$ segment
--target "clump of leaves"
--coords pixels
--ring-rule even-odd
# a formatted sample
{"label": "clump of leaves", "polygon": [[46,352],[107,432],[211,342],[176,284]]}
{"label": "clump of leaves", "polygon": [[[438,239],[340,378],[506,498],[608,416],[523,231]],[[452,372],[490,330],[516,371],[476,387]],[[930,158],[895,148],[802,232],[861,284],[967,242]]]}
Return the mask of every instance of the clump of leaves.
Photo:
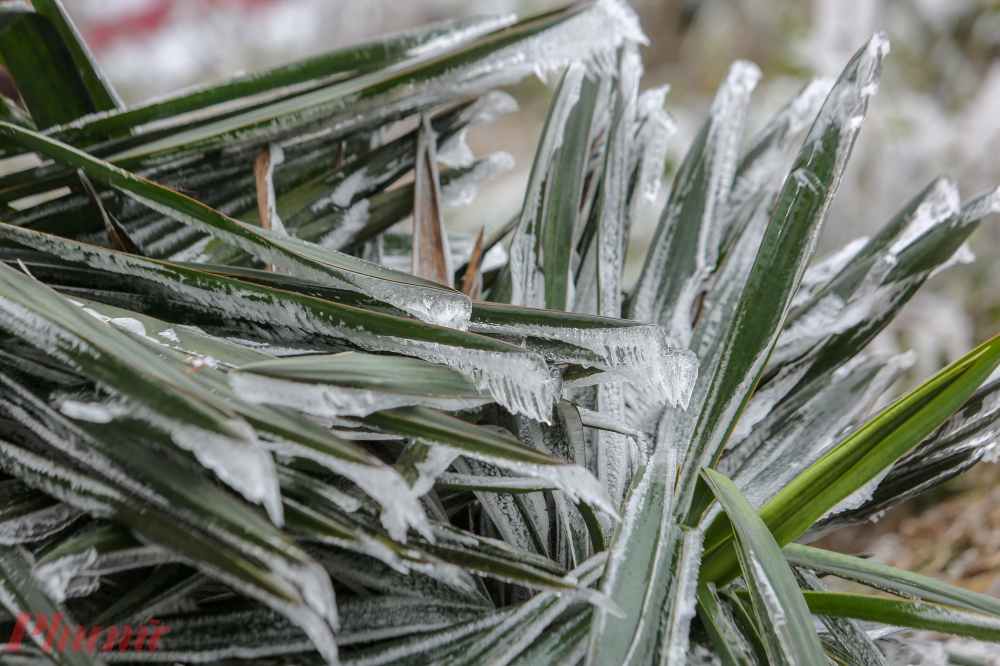
{"label": "clump of leaves", "polygon": [[[63,624],[91,627],[168,625],[157,651],[113,657],[181,663],[314,664],[886,664],[894,626],[1000,641],[1000,601],[914,574],[802,544],[845,524],[857,523],[968,468],[993,450],[1000,418],[998,382],[982,385],[1000,362],[1000,341],[988,341],[882,410],[872,407],[913,359],[866,353],[865,348],[929,276],[966,256],[965,239],[1000,202],[996,189],[962,203],[952,180],[935,179],[877,234],[813,262],[815,247],[889,47],[878,34],[854,56],[836,81],[813,80],[752,139],[743,142],[744,113],[760,71],[748,61],[732,64],[676,177],[636,288],[623,294],[622,271],[630,226],[656,198],[673,123],[664,109],[666,88],[640,91],[642,30],[620,0],[582,3],[523,21],[504,14],[447,22],[124,109],[55,0],[35,0],[34,6],[0,3],[0,54],[19,87],[28,114],[7,103],[0,131],[4,156],[37,155],[36,165],[0,177],[4,211],[0,228],[0,583],[0,634],[10,635],[17,612],[65,613]],[[475,158],[463,140],[468,128],[516,108],[497,87],[544,72],[561,72],[519,215],[500,234],[475,240],[446,232],[440,208],[471,200],[479,183],[511,166],[506,154]],[[43,649],[41,634],[13,657],[26,663],[93,664],[113,655]],[[819,575],[853,580],[893,596],[830,593]],[[388,141],[387,129],[407,120],[411,129]],[[393,229],[412,216],[412,234]]]}

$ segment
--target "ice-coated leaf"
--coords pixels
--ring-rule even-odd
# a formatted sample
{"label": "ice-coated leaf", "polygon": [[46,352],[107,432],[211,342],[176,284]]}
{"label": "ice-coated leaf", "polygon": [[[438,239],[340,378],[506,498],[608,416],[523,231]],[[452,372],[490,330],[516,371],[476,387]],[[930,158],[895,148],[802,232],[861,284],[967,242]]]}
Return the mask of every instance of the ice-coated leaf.
{"label": "ice-coated leaf", "polygon": [[[722,239],[726,248],[721,265],[710,278],[713,286],[706,294],[691,337],[691,349],[699,358],[701,379],[695,383],[692,393],[694,409],[700,409],[704,402],[713,373],[724,350],[723,344],[782,185],[783,171],[792,142],[816,114],[830,86],[821,80],[810,84],[775,115],[750,143],[737,165],[736,178],[725,215],[731,237]],[[656,433],[662,410],[650,402],[646,394],[631,387],[626,387],[626,413],[634,424],[651,436]],[[660,424],[660,438],[689,439],[695,424],[674,409]]]}
{"label": "ice-coated leaf", "polygon": [[387,432],[424,440],[437,445],[450,447],[463,455],[496,465],[522,475],[535,477],[549,481],[574,501],[583,501],[600,510],[613,516],[618,512],[601,486],[587,470],[579,466],[570,464],[526,446],[513,439],[467,423],[459,419],[421,407],[410,407],[377,412],[364,418],[363,422]]}
{"label": "ice-coated leaf", "polygon": [[[294,655],[311,652],[313,647],[302,632],[279,615],[265,608],[248,608],[236,610],[194,614],[168,615],[162,618],[162,623],[171,627],[171,631],[160,639],[157,659],[201,663],[213,660],[236,659],[258,659],[280,655]],[[337,636],[340,646],[353,645],[385,640],[437,630],[468,620],[482,612],[481,608],[467,604],[397,596],[348,597],[340,602],[346,620]]]}
{"label": "ice-coated leaf", "polygon": [[416,405],[456,411],[473,408],[494,401],[490,395],[479,390],[468,376],[444,366],[410,358],[346,352],[332,355],[314,355],[268,360],[241,366],[228,374],[229,383],[240,397],[251,402],[278,405],[315,415],[328,417],[363,416],[382,409]]}
{"label": "ice-coated leaf", "polygon": [[579,191],[583,177],[583,162],[588,150],[587,140],[596,94],[596,86],[582,63],[573,63],[564,73],[555,91],[536,151],[523,205],[510,247],[511,304],[520,306],[545,307],[561,310],[568,309],[569,251],[578,208]]}
{"label": "ice-coated leaf", "polygon": [[825,453],[841,434],[864,417],[875,402],[899,377],[912,361],[911,353],[891,358],[862,357],[830,374],[828,386],[765,437],[755,449],[746,441],[728,457],[721,459],[716,469],[724,474],[732,474],[732,479],[755,507],[760,507],[800,473]]}
{"label": "ice-coated leaf", "polygon": [[762,74],[755,64],[745,61],[738,61],[731,66],[708,111],[708,116],[680,168],[653,240],[628,310],[629,315],[641,321],[660,324],[672,345],[686,347],[690,341],[695,301],[702,282],[717,265],[720,240],[723,230],[724,210],[732,188],[746,108],[750,94]]}
{"label": "ice-coated leaf", "polygon": [[[163,328],[163,323],[147,318],[145,324],[125,315],[130,313],[103,305],[92,304],[97,310],[84,304],[84,310],[101,321],[115,325],[152,352],[179,369],[197,368],[193,378],[209,390],[225,399],[228,406],[240,415],[264,437],[263,445],[275,453],[311,461],[351,480],[383,506],[382,523],[394,539],[405,542],[407,529],[411,527],[426,535],[430,529],[420,507],[411,501],[411,495],[402,479],[377,458],[352,443],[343,440],[305,418],[289,410],[261,404],[249,404],[231,391],[232,373],[224,375],[215,367],[216,361],[207,354],[184,355],[191,353],[190,349],[170,349],[168,343],[146,335],[145,325],[153,324],[157,330]],[[187,330],[186,340],[196,339],[193,347],[204,348],[210,336]],[[268,358],[262,354],[257,354],[258,358]],[[208,349],[219,348],[214,344]]]}
{"label": "ice-coated leaf", "polygon": [[[595,611],[590,632],[588,664],[623,663],[628,655],[637,663],[645,663],[659,647],[660,622],[649,620],[664,608],[681,554],[684,530],[673,521],[669,508],[675,486],[665,480],[677,478],[676,451],[665,446],[663,453],[646,468],[640,468],[633,478],[629,494],[625,499],[623,515],[610,546],[608,563],[599,587],[621,611],[620,617],[601,610]],[[649,506],[660,507],[660,511],[648,511]],[[650,581],[663,581],[660,585],[650,586]]]}
{"label": "ice-coated leaf", "polygon": [[146,205],[178,221],[219,238],[253,254],[265,262],[304,278],[313,279],[329,286],[355,291],[388,302],[418,318],[456,328],[464,328],[468,315],[469,302],[466,296],[432,283],[386,269],[288,236],[242,224],[190,198],[92,157],[67,145],[54,142],[36,133],[4,123],[0,125],[0,136],[18,143],[83,171],[93,178],[118,189]]}
{"label": "ice-coated leaf", "polygon": [[[543,592],[522,605],[511,615],[466,649],[464,656],[452,662],[456,666],[507,666],[547,629],[549,625],[569,607],[573,600],[565,595],[561,598],[550,592]],[[582,585],[590,585],[600,577],[606,558],[606,553],[598,553],[568,574],[567,579],[577,581]]]}
{"label": "ice-coated leaf", "polygon": [[[0,406],[5,418],[19,424],[18,445],[8,440],[0,441],[0,467],[35,488],[96,517],[118,519],[143,540],[164,547],[201,570],[281,612],[308,634],[318,650],[330,660],[336,660],[336,645],[330,629],[338,624],[333,591],[325,572],[296,545],[261,516],[205,478],[144,442],[139,443],[115,431],[110,438],[94,437],[53,410],[10,378],[0,376]],[[93,426],[96,433],[109,426]]]}
{"label": "ice-coated leaf", "polygon": [[668,141],[677,129],[675,122],[664,109],[665,102],[670,86],[665,85],[648,89],[640,93],[637,104],[637,124],[630,157],[630,166],[633,170],[632,181],[630,188],[627,223],[630,227],[634,224],[641,209],[654,203],[662,181],[667,155]]}
{"label": "ice-coated leaf", "polygon": [[828,96],[798,155],[778,200],[738,304],[716,369],[682,466],[677,511],[687,514],[685,522],[696,524],[709,499],[705,492],[688,504],[687,497],[693,492],[699,468],[715,464],[763,372],[781,331],[781,326],[802,276],[815,249],[829,206],[838,187],[850,151],[861,125],[870,95],[876,90],[882,62],[888,48],[887,38],[879,32],[852,58]]}
{"label": "ice-coated leaf", "polygon": [[0,545],[10,546],[40,541],[54,535],[77,521],[81,515],[79,511],[44,494],[33,490],[16,480],[0,481]]}
{"label": "ice-coated leaf", "polygon": [[982,387],[951,417],[911,452],[898,461],[879,483],[868,498],[860,506],[835,513],[822,520],[807,532],[811,541],[843,525],[856,523],[873,518],[886,509],[938,485],[968,469],[981,460],[989,461],[995,459],[998,430],[997,421],[1000,417],[1000,404],[997,400],[999,384],[995,381]]}
{"label": "ice-coated leaf", "polygon": [[[31,569],[30,553],[18,547],[0,545],[0,604],[15,616],[20,613],[37,613],[49,619],[59,616],[65,625],[77,626],[76,622],[49,596],[33,577]],[[101,663],[92,656],[83,652],[51,650],[45,655],[58,666],[95,666]],[[45,632],[27,639],[42,647],[49,639]]]}
{"label": "ice-coated leaf", "polygon": [[446,662],[452,655],[462,656],[466,647],[508,618],[514,613],[514,609],[501,609],[439,630],[404,639],[382,643],[345,656],[343,663],[353,666],[379,666],[402,663],[434,660]]}
{"label": "ice-coated leaf", "polygon": [[[114,252],[0,223],[0,237],[74,261],[85,263],[96,269],[133,278],[119,283],[114,290],[104,290],[87,295],[129,305],[142,313],[147,306],[172,321],[208,328],[220,319],[231,336],[241,339],[263,336],[263,343],[294,346],[312,338],[332,338],[371,351],[398,353],[448,365],[471,377],[480,388],[488,388],[496,400],[515,413],[525,413],[542,421],[549,418],[554,391],[553,382],[543,358],[533,353],[489,338],[368,311],[286,291],[278,291],[192,269]],[[128,289],[146,289],[150,298],[121,300],[108,298],[128,285]],[[169,306],[163,302],[165,294],[170,294]],[[321,290],[325,298],[338,296]]]}
{"label": "ice-coated leaf", "polygon": [[184,565],[174,564],[159,567],[139,584],[134,586],[93,620],[93,625],[108,626],[120,626],[154,617],[167,612],[174,612],[192,607],[188,594],[206,583],[208,579],[196,570]]}
{"label": "ice-coated leaf", "polygon": [[[334,250],[344,250],[355,247],[385,231],[412,214],[414,193],[413,184],[409,183],[358,201],[346,210],[336,212],[329,217],[304,225],[298,229],[298,236]],[[496,152],[479,159],[469,166],[441,171],[441,200],[443,206],[454,206],[469,203],[475,198],[477,188],[483,183],[507,172],[514,167],[514,159],[507,152]]]}
{"label": "ice-coated leaf", "polygon": [[112,327],[96,320],[41,283],[2,264],[0,268],[0,324],[5,330],[64,362],[125,398],[138,416],[169,432],[175,445],[194,454],[202,464],[253,502],[262,503],[277,524],[282,521],[278,485],[271,455],[261,447],[253,430],[222,401],[185,374],[167,365]]}
{"label": "ice-coated leaf", "polygon": [[34,575],[54,600],[61,602],[65,599],[89,595],[100,586],[100,577],[123,571],[158,565],[177,561],[177,556],[168,550],[157,545],[145,545],[139,542],[128,532],[114,527],[104,526],[67,539],[38,559],[34,566]]}
{"label": "ice-coated leaf", "polygon": [[594,205],[599,207],[599,220],[596,239],[597,285],[597,315],[617,318],[622,316],[622,276],[629,229],[627,203],[631,172],[629,161],[635,131],[639,81],[644,71],[637,43],[626,43],[620,50],[614,97],[615,101],[608,141],[605,152],[600,196]]}
{"label": "ice-coated leaf", "polygon": [[667,625],[661,636],[660,652],[661,660],[665,657],[668,663],[680,661],[688,654],[690,646],[690,624],[696,613],[696,594],[699,583],[698,577],[701,561],[704,532],[696,528],[684,530],[681,542],[681,551],[665,605],[661,612],[664,621]]}
{"label": "ice-coated leaf", "polygon": [[723,666],[756,666],[757,660],[753,653],[753,647],[745,636],[729,606],[720,599],[713,585],[701,583],[697,589],[697,612]]}
{"label": "ice-coated leaf", "polygon": [[[321,224],[331,216],[344,212],[387,187],[415,166],[420,140],[422,133],[425,150],[432,146],[446,152],[450,144],[464,145],[464,133],[472,126],[493,121],[499,116],[517,109],[517,102],[506,93],[492,92],[477,100],[460,104],[437,115],[429,122],[435,136],[428,135],[426,130],[416,129],[390,142],[366,152],[343,164],[335,166],[328,172],[298,184],[291,174],[279,180],[278,211],[287,219],[288,227],[300,229],[308,225]],[[457,167],[470,167],[474,160],[470,158],[451,165]],[[252,215],[239,217],[244,221],[252,221]]]}
{"label": "ice-coated leaf", "polygon": [[548,666],[552,664],[578,664],[586,653],[587,643],[587,634],[591,621],[592,609],[586,608],[574,613],[569,611],[561,618],[555,622],[523,652],[511,663],[515,666]]}
{"label": "ice-coated leaf", "polygon": [[722,506],[736,535],[736,550],[743,576],[747,584],[755,613],[762,626],[768,659],[772,664],[810,665],[823,663],[823,650],[797,582],[777,543],[755,510],[728,478],[713,470],[703,468],[703,477]]}
{"label": "ice-coated leaf", "polygon": [[883,239],[883,233],[879,235],[852,257],[828,286],[790,315],[770,361],[769,376],[819,343],[823,339],[841,333],[867,319],[877,297],[877,291],[887,277],[886,273],[896,265],[898,255],[916,240],[939,225],[954,224],[960,208],[958,188],[950,179],[941,178],[936,180],[905,207],[882,231],[897,230],[892,243],[875,255],[873,251]]}
{"label": "ice-coated leaf", "polygon": [[184,114],[241,98],[252,100],[260,94],[289,94],[327,83],[332,78],[348,78],[366,70],[387,66],[401,59],[426,55],[448,49],[486,33],[502,28],[516,21],[516,16],[507,12],[442,21],[277,67],[247,74],[239,74],[223,82],[192,88],[121,111],[87,117],[70,127],[57,128],[57,137],[68,138],[74,143],[86,138],[93,138],[108,134],[119,135],[147,122],[172,117],[182,119]]}
{"label": "ice-coated leaf", "polygon": [[[544,546],[540,552],[537,545],[540,541],[533,517],[522,511],[513,494],[493,492],[476,491],[476,496],[503,539],[512,547],[528,552],[538,552],[545,553]],[[522,479],[506,477],[496,465],[491,465],[474,460],[465,460],[458,458],[455,462],[456,470],[474,480],[485,479],[500,481],[519,481]]]}
{"label": "ice-coated leaf", "polygon": [[[926,211],[950,209],[956,196],[950,181],[937,180],[930,185],[860,251],[817,297],[817,301],[836,305],[828,318],[835,333],[830,336],[819,334],[815,344],[789,363],[771,362],[762,380],[761,391],[766,393],[773,408],[745,415],[741,429],[744,433],[751,422],[759,420],[762,428],[768,428],[772,422],[784,419],[814,394],[822,377],[854,357],[882,330],[929,276],[947,264],[960,252],[965,240],[988,213],[1000,210],[1000,189],[989,190],[971,198],[953,216],[931,215]],[[896,241],[909,236],[908,242],[896,255],[889,251]],[[862,297],[853,299],[853,305],[839,305],[855,294]],[[925,231],[922,235],[907,232],[914,226]],[[920,214],[921,204],[925,212]]]}
{"label": "ice-coated leaf", "polygon": [[269,104],[145,144],[140,148],[119,154],[116,159],[154,155],[158,158],[218,146],[226,146],[303,133],[322,127],[329,134],[343,134],[386,122],[403,113],[422,110],[517,82],[527,76],[559,70],[575,61],[588,61],[608,69],[614,53],[624,40],[647,43],[632,9],[619,0],[600,0],[592,3],[576,5],[499,30],[441,56],[394,68],[390,73],[375,72]]}

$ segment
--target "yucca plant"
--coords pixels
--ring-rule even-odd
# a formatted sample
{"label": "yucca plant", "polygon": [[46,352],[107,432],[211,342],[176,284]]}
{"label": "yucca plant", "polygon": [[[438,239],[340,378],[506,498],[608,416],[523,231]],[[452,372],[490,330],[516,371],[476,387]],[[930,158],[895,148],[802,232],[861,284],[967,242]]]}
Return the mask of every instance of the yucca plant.
{"label": "yucca plant", "polygon": [[[678,171],[636,288],[623,294],[622,271],[630,226],[656,198],[673,123],[664,109],[666,87],[640,92],[642,30],[621,0],[582,3],[526,20],[500,15],[447,22],[129,108],[123,108],[56,0],[0,4],[0,52],[28,111],[6,100],[0,134],[5,158],[33,153],[40,161],[1,177],[0,356],[0,635],[6,642],[26,612],[88,632],[75,645],[35,626],[3,664],[135,662],[281,664],[889,664],[899,655],[898,626],[1000,642],[1000,601],[925,577],[804,544],[843,525],[857,523],[966,469],[992,451],[1000,421],[1000,382],[984,383],[1000,362],[1000,340],[988,341],[882,410],[871,411],[913,359],[865,353],[865,348],[929,276],[966,255],[965,239],[1000,202],[997,189],[962,203],[952,180],[937,178],[877,234],[813,262],[816,245],[889,46],[878,34],[852,58],[837,81],[813,80],[751,140],[743,142],[744,113],[760,71],[750,62],[733,63]],[[560,73],[519,215],[497,235],[476,241],[446,232],[440,207],[470,200],[480,182],[511,166],[506,154],[475,158],[463,140],[468,127],[514,109],[511,97],[493,90],[534,73]],[[112,627],[170,628],[154,648],[104,651]],[[831,593],[819,577],[831,575],[867,585],[881,594]],[[412,217],[412,233],[393,230]]]}

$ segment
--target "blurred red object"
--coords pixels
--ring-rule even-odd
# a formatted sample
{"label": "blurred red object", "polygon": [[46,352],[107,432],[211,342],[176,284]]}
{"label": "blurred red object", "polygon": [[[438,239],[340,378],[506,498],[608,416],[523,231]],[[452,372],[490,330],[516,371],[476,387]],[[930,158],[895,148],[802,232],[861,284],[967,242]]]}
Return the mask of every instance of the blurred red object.
{"label": "blurred red object", "polygon": [[207,13],[222,7],[238,6],[243,9],[251,10],[257,7],[275,4],[281,0],[199,0],[195,2],[188,0],[150,0],[142,3],[138,11],[120,12],[116,16],[85,21],[79,26],[85,41],[93,52],[98,53],[105,49],[112,43],[121,39],[141,39],[145,36],[155,33],[169,23],[172,11],[178,6],[195,7],[200,11]]}

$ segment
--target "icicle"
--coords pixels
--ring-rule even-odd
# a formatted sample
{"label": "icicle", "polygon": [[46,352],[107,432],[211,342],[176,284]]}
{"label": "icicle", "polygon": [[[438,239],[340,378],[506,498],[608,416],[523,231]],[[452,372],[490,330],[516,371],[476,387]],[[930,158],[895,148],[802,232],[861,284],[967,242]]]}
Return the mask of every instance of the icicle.
{"label": "icicle", "polygon": [[508,153],[500,151],[488,155],[474,163],[470,172],[443,184],[441,193],[443,206],[454,206],[465,205],[473,202],[477,192],[477,188],[484,183],[508,172],[515,166],[514,158]]}
{"label": "icicle", "polygon": [[419,405],[449,411],[459,411],[484,405],[494,401],[488,393],[478,397],[427,396],[348,387],[329,384],[299,382],[274,378],[247,372],[229,372],[228,377],[230,385],[239,397],[249,402],[284,406],[316,416],[333,418],[349,416],[362,417],[377,411],[399,407]]}
{"label": "icicle", "polygon": [[[652,325],[610,327],[606,328],[561,327],[477,319],[470,323],[469,331],[488,335],[522,346],[531,346],[530,338],[565,343],[590,352],[593,356],[582,354],[577,357],[573,352],[550,361],[565,363],[574,363],[588,367],[595,367],[628,380],[647,393],[653,401],[686,408],[698,373],[698,359],[690,350],[668,348],[662,330]],[[539,353],[545,354],[544,348],[539,348]]]}
{"label": "icicle", "polygon": [[472,165],[475,159],[474,155],[466,140],[469,129],[477,125],[491,123],[503,115],[518,111],[518,105],[515,99],[510,95],[501,91],[493,91],[476,101],[463,115],[469,119],[458,132],[447,139],[438,147],[437,158],[439,162],[451,168],[466,167]]}
{"label": "icicle", "polygon": [[[513,472],[518,475],[532,477],[550,482],[555,488],[564,492],[572,502],[583,501],[613,517],[618,517],[617,508],[599,482],[585,469],[577,465],[567,464],[537,464],[513,461],[467,450],[452,449],[455,454],[482,461]],[[450,448],[447,444],[428,439],[429,444]]]}
{"label": "icicle", "polygon": [[645,90],[640,94],[638,102],[638,117],[641,123],[633,143],[633,153],[630,163],[634,163],[633,169],[638,169],[638,175],[632,202],[630,217],[633,222],[638,208],[642,205],[649,205],[655,202],[662,181],[669,139],[677,130],[676,124],[671,116],[664,110],[666,96],[670,89],[669,84]]}

